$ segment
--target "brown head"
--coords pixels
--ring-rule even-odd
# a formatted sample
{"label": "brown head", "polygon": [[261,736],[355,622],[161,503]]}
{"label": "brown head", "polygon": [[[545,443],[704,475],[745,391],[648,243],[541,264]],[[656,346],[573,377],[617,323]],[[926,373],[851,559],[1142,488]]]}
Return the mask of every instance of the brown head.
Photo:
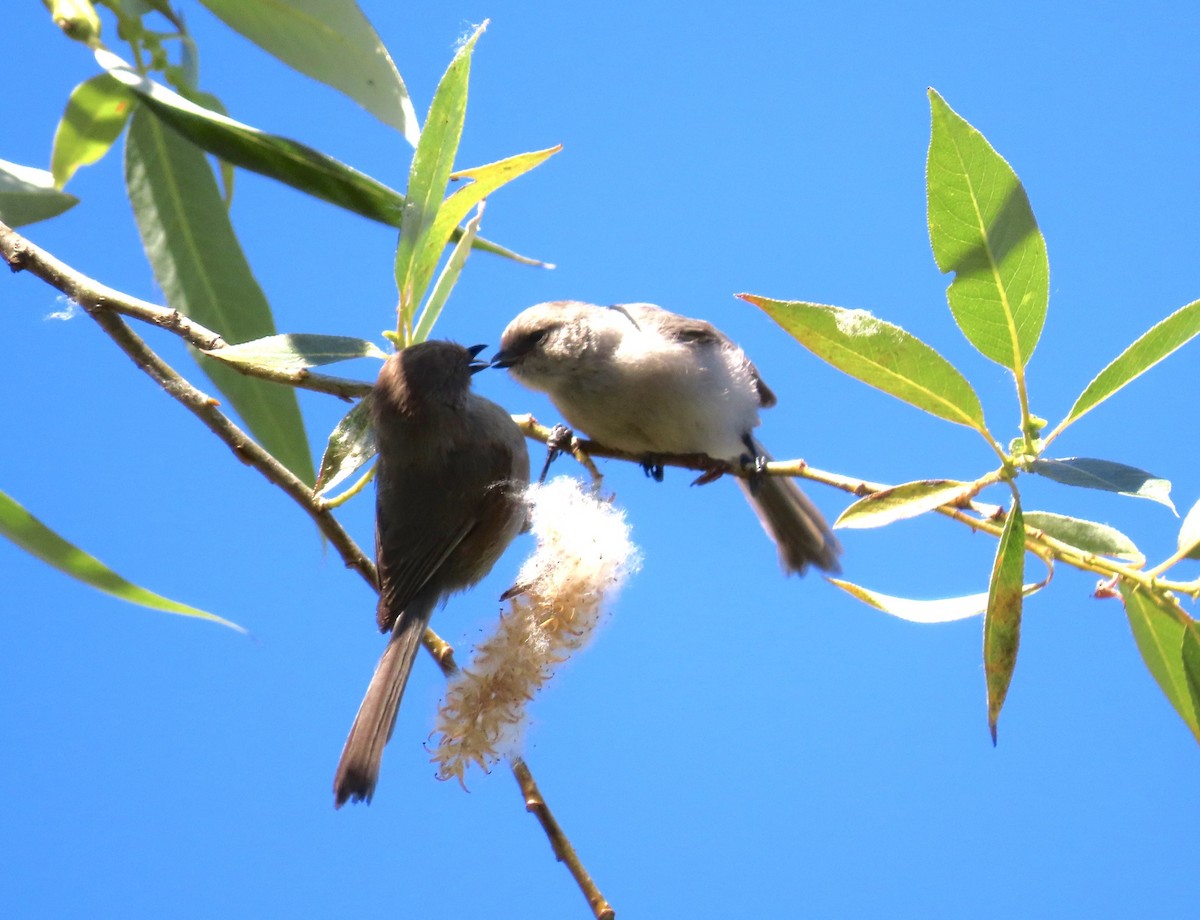
{"label": "brown head", "polygon": [[373,393],[376,412],[387,411],[406,416],[418,415],[429,409],[436,411],[441,408],[460,408],[470,391],[472,374],[487,367],[486,363],[475,360],[476,356],[485,346],[464,347],[455,343],[443,341],[426,341],[408,347],[390,356],[384,364],[375,383]]}

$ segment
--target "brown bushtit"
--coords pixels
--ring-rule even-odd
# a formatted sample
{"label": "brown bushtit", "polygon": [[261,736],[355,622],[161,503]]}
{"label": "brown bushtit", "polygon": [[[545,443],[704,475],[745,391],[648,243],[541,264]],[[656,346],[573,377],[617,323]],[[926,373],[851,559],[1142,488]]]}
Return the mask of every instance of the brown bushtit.
{"label": "brown bushtit", "polygon": [[[741,349],[711,324],[643,303],[602,307],[573,300],[538,304],[520,313],[505,329],[493,366],[506,367],[522,384],[547,393],[568,422],[606,446],[635,454],[701,453],[728,461],[748,456],[757,461],[771,459],[751,433],[759,423],[759,409],[774,406],[776,398]],[[802,573],[810,563],[828,572],[838,572],[839,545],[824,518],[790,478],[763,475],[738,481],[768,534],[776,542],[785,571]]]}
{"label": "brown bushtit", "polygon": [[470,391],[472,374],[488,365],[473,360],[483,346],[468,349],[453,343],[434,341],[414,345],[388,357],[373,388],[371,408],[377,448],[376,553],[380,592],[376,616],[381,630],[392,634],[376,669],[344,747],[333,783],[337,808],[349,799],[370,801],[376,785],[384,746],[391,735],[402,694],[433,610],[451,594],[475,584],[485,576],[527,520],[524,492],[529,480],[529,458],[523,435],[504,408]]}

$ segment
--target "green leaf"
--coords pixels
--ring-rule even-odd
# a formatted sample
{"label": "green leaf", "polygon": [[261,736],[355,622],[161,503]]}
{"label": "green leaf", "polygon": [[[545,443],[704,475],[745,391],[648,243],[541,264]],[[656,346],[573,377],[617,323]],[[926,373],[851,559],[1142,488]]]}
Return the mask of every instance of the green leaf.
{"label": "green leaf", "polygon": [[1039,458],[1028,466],[1029,471],[1061,483],[1072,486],[1114,492],[1132,497],[1144,498],[1163,504],[1174,512],[1175,508],[1169,496],[1171,483],[1141,469],[1110,461],[1087,458],[1069,458],[1059,459]]}
{"label": "green leaf", "polygon": [[1040,531],[1055,539],[1089,553],[1142,561],[1145,557],[1127,536],[1108,525],[1049,512],[1029,511],[1024,514],[1026,528]]}
{"label": "green leaf", "polygon": [[[450,178],[456,180],[468,180],[468,184],[459,188],[440,205],[430,233],[430,240],[449,240],[472,207],[503,186],[531,170],[562,149],[561,144],[551,148],[516,155],[485,165],[451,173]],[[420,269],[431,274],[440,254],[440,247],[425,254],[432,261]]]}
{"label": "green leaf", "polygon": [[936,351],[901,328],[879,319],[868,312],[805,302],[780,301],[749,294],[738,294],[740,298],[759,307],[809,350],[843,372],[938,417],[986,433],[983,411],[977,395],[965,378]]}
{"label": "green leaf", "polygon": [[1188,689],[1192,712],[1200,715],[1200,624],[1190,620],[1185,626],[1181,646],[1181,655],[1185,679]]}
{"label": "green leaf", "polygon": [[416,307],[422,300],[436,264],[446,243],[446,238],[437,238],[433,233],[438,211],[443,201],[457,151],[465,118],[471,58],[474,47],[487,23],[483,23],[458,50],[438,85],[411,164],[395,262],[395,275],[400,298],[398,331],[410,330],[414,324]]}
{"label": "green leaf", "polygon": [[63,538],[36,518],[7,494],[0,492],[0,533],[20,547],[48,564],[94,588],[129,602],[161,611],[204,619],[245,632],[240,626],[215,615],[161,596],[131,583],[114,572],[98,560]]}
{"label": "green leaf", "polygon": [[[276,331],[268,304],[246,261],[227,214],[211,170],[202,152],[158,121],[151,110],[140,106],[131,120],[126,146],[126,181],[138,228],[157,280],[170,307],[218,332],[232,344],[273,335]],[[295,394],[289,387],[244,376],[212,359],[200,358],[200,365],[226,397],[264,448],[307,484],[314,481],[312,462]]]}
{"label": "green leaf", "polygon": [[[284,183],[304,193],[389,226],[399,227],[405,199],[398,192],[340,162],[296,141],[263,132],[193,103],[177,93],[136,73],[128,64],[110,52],[98,49],[95,57],[115,78],[138,94],[139,98],[162,120],[193,144],[225,161]],[[530,265],[543,264],[485,240],[477,239],[474,247]],[[462,231],[456,230],[453,238],[457,240]]]}
{"label": "green leaf", "polygon": [[1200,559],[1200,500],[1189,511],[1183,521],[1177,539],[1177,551],[1186,551],[1185,558],[1194,559]]}
{"label": "green leaf", "polygon": [[106,72],[81,83],[72,90],[63,117],[56,130],[51,158],[51,171],[57,188],[61,189],[80,167],[97,162],[105,155],[124,129],[132,110],[134,97],[126,88]]}
{"label": "green leaf", "polygon": [[959,498],[971,488],[970,484],[956,481],[936,479],[911,482],[874,492],[855,502],[844,511],[834,523],[834,528],[861,529],[880,527],[898,521],[918,516]]}
{"label": "green leaf", "polygon": [[47,171],[0,160],[0,220],[12,227],[18,227],[56,216],[78,203],[77,198],[56,188],[52,174]]}
{"label": "green leaf", "polygon": [[370,395],[357,402],[338,424],[330,435],[321,463],[321,468],[317,483],[317,495],[324,497],[376,454],[376,444],[370,416]]}
{"label": "green leaf", "polygon": [[342,92],[386,124],[395,128],[414,146],[421,130],[406,88],[385,46],[354,0],[200,0],[222,21],[292,68]]}
{"label": "green leaf", "polygon": [[[217,156],[223,196],[223,201],[227,210],[232,207],[236,178],[236,170],[234,164]],[[204,108],[224,116],[228,115],[227,109],[218,97],[213,94],[197,90],[191,90],[191,99]]]}
{"label": "green leaf", "polygon": [[990,582],[984,625],[984,664],[987,684],[989,728],[995,745],[997,722],[1009,688],[1018,653],[1024,588],[1025,530],[1020,506],[1015,500],[1004,523]]}
{"label": "green leaf", "polygon": [[932,247],[938,267],[944,273],[956,273],[947,293],[951,311],[966,337],[986,357],[1014,371],[1024,367],[1038,342],[1047,311],[1049,271],[1046,247],[1025,191],[1013,170],[980,133],[957,114],[931,88],[932,131],[927,163],[928,217]]}
{"label": "green leaf", "polygon": [[1152,327],[1127,348],[1092,380],[1075,402],[1065,418],[1055,429],[1057,433],[1193,339],[1200,331],[1200,299],[1181,308]]}
{"label": "green leaf", "polygon": [[314,334],[298,334],[292,333],[265,337],[205,352],[209,356],[228,364],[286,371],[291,371],[365,357],[386,359],[387,355],[370,341],[350,337]]}
{"label": "green leaf", "polygon": [[[1193,695],[1191,684],[1196,674],[1193,666],[1184,666],[1184,636],[1190,632],[1189,646],[1196,640],[1196,623],[1184,613],[1173,599],[1151,594],[1139,587],[1122,581],[1119,586],[1133,634],[1145,664],[1174,708],[1200,742],[1200,710]],[[1189,660],[1194,660],[1192,651],[1189,647]]]}
{"label": "green leaf", "polygon": [[475,216],[467,223],[466,231],[456,244],[445,266],[436,283],[413,331],[413,343],[426,341],[462,271],[479,228],[484,206],[481,201]]}

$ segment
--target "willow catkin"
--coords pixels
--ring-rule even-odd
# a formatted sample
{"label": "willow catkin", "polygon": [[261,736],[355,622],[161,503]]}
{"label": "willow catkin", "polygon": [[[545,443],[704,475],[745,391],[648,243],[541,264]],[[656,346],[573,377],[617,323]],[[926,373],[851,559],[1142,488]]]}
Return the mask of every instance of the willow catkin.
{"label": "willow catkin", "polygon": [[600,623],[605,607],[641,562],[622,511],[584,490],[576,479],[562,477],[529,489],[532,529],[538,545],[519,573],[516,592],[493,634],[477,647],[472,662],[451,680],[434,729],[438,739],[433,755],[440,779],[463,779],[472,762],[486,770],[504,756],[518,752],[528,702],[554,674],[555,668],[587,643]]}

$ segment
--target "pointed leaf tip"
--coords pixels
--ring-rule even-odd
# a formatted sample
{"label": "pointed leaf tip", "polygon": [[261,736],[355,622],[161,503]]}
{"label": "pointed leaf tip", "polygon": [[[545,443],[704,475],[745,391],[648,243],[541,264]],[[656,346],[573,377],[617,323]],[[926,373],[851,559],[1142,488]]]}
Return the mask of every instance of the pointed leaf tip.
{"label": "pointed leaf tip", "polygon": [[955,321],[969,341],[985,356],[1013,371],[1024,368],[1038,342],[1048,307],[1049,272],[1046,246],[1024,189],[1014,171],[982,135],[931,89],[929,93],[932,125],[927,162],[927,208],[930,237],[937,266],[944,273],[955,273],[946,295]]}

